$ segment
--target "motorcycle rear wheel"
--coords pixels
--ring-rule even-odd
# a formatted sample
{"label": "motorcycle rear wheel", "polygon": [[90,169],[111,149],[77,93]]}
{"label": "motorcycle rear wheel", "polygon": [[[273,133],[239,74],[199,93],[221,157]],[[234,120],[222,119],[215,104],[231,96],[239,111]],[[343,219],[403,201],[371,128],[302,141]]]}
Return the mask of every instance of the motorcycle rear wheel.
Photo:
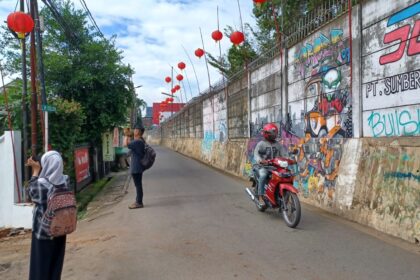
{"label": "motorcycle rear wheel", "polygon": [[284,221],[288,227],[294,228],[299,224],[301,217],[301,207],[300,202],[298,196],[294,193],[287,191],[286,191],[284,195],[283,200],[282,214]]}

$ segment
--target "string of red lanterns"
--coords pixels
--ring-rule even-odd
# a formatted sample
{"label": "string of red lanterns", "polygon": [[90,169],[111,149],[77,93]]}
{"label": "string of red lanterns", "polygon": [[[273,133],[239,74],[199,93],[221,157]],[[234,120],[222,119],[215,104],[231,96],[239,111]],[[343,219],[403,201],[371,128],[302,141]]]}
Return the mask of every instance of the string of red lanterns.
{"label": "string of red lanterns", "polygon": [[[245,36],[243,32],[238,31],[234,31],[230,36],[230,40],[236,47],[245,41]],[[211,35],[212,38],[216,43],[222,40],[224,36],[222,32],[218,29],[214,31],[213,31]],[[201,48],[197,48],[194,53],[196,57],[200,58],[205,55],[205,51]],[[174,95],[177,91],[181,89],[180,85],[175,85],[171,90],[172,95]],[[178,64],[178,68],[182,71],[186,68],[186,64],[183,62],[179,62]],[[258,6],[259,6],[267,1],[265,0],[253,0],[254,3]],[[179,74],[175,78],[180,82],[184,79],[183,75]],[[173,98],[167,98],[163,103],[167,105],[168,101],[172,100],[173,103]],[[172,82],[172,79],[170,77],[166,77],[165,80],[168,83]]]}

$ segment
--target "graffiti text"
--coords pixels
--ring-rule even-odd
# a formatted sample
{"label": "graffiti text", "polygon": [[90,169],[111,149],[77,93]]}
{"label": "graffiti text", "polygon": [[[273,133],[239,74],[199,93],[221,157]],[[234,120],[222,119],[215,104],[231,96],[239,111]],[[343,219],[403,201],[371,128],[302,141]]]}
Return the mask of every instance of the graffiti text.
{"label": "graffiti text", "polygon": [[385,136],[389,137],[394,136],[416,136],[420,135],[420,108],[414,111],[404,110],[400,111],[397,109],[393,112],[384,113],[372,111],[368,118],[368,125],[371,130],[371,134],[375,137]]}

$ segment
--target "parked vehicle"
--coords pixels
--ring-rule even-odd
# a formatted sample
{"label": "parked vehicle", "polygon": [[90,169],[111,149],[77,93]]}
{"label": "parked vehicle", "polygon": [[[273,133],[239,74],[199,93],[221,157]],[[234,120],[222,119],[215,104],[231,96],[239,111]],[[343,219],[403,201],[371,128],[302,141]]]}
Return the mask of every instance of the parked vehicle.
{"label": "parked vehicle", "polygon": [[256,206],[259,211],[263,212],[268,208],[276,209],[278,208],[287,226],[294,228],[299,224],[301,217],[301,207],[298,195],[298,190],[293,185],[294,177],[289,167],[296,164],[296,162],[290,159],[278,157],[268,161],[268,165],[266,167],[270,172],[268,182],[265,186],[265,194],[263,198],[266,205],[262,205],[258,200],[258,173],[256,169],[253,169],[252,175],[250,179],[252,186],[251,188],[245,188],[247,193]]}

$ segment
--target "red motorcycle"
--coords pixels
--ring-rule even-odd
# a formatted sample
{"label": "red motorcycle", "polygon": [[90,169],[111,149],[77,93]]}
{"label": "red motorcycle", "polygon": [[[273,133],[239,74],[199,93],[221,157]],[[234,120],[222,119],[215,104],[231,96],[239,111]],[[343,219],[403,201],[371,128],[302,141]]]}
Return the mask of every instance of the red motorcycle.
{"label": "red motorcycle", "polygon": [[289,168],[297,163],[290,159],[278,157],[268,161],[268,165],[266,167],[270,172],[268,182],[265,186],[265,194],[263,198],[266,204],[262,206],[258,200],[258,170],[253,168],[253,176],[251,176],[250,181],[252,181],[252,189],[246,187],[246,192],[255,203],[259,211],[263,212],[268,208],[274,209],[279,208],[279,211],[282,215],[287,226],[294,228],[299,224],[301,216],[301,207],[299,199],[297,195],[298,191],[293,185],[294,176]]}

